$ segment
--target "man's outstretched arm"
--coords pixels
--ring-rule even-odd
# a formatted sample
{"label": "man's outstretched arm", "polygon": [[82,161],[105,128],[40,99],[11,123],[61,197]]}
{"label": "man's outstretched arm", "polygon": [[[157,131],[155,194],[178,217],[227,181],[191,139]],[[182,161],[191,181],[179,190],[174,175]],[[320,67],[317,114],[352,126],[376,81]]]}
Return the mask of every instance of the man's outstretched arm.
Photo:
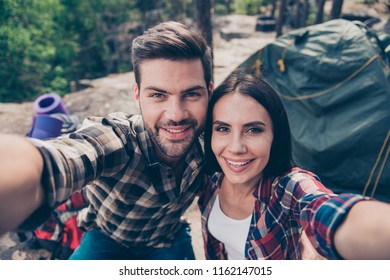
{"label": "man's outstretched arm", "polygon": [[336,231],[334,239],[335,245],[337,250],[342,257],[348,259],[390,259],[390,220],[389,216],[390,210],[390,204],[377,201],[362,201],[353,206],[347,215],[344,221]]}
{"label": "man's outstretched arm", "polygon": [[43,168],[43,159],[37,148],[33,145],[24,137],[12,135],[0,135],[0,236],[8,231],[15,229],[38,208],[43,203],[44,195],[40,182]]}

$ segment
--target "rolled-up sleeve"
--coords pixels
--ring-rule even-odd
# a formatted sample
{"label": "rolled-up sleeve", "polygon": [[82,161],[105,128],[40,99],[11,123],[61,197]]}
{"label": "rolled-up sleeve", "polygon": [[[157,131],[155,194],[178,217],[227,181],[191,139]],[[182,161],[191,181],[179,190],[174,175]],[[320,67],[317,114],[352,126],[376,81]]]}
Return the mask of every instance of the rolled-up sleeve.
{"label": "rolled-up sleeve", "polygon": [[[341,258],[336,249],[334,243],[334,236],[336,231],[345,218],[351,208],[358,202],[366,200],[370,200],[370,198],[359,195],[351,194],[341,194],[330,198],[324,199],[322,203],[313,203],[318,205],[320,208],[310,212],[314,213],[313,217],[309,220],[311,229],[319,245],[319,249],[323,255],[330,259],[341,259]],[[320,197],[315,200],[322,200]]]}
{"label": "rolled-up sleeve", "polygon": [[293,215],[298,221],[306,232],[307,235],[317,249],[319,253],[328,259],[341,259],[334,245],[334,236],[336,231],[345,218],[351,208],[358,202],[373,199],[361,195],[348,193],[336,194],[322,184],[316,175],[308,171],[294,172],[290,177],[286,186],[286,190],[292,193],[291,204]]}
{"label": "rolled-up sleeve", "polygon": [[75,192],[80,190],[89,183],[101,176],[113,176],[123,168],[127,164],[129,156],[125,148],[126,144],[126,137],[122,130],[124,126],[118,125],[114,121],[103,118],[91,118],[85,120],[81,128],[75,132],[52,140],[47,140],[29,139],[39,150],[44,160],[44,165],[41,182],[45,195],[45,201],[41,208],[36,211],[24,224],[24,228],[29,227],[34,227],[38,224],[44,222],[44,217],[48,216],[47,212],[61,204],[66,200]]}

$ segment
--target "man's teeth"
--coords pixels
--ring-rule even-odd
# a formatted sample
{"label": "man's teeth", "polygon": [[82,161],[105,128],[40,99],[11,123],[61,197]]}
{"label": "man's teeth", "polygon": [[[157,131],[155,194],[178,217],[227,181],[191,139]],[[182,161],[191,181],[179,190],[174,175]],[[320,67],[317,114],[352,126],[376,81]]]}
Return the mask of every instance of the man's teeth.
{"label": "man's teeth", "polygon": [[231,166],[239,167],[247,164],[251,161],[239,162],[234,162],[227,160],[228,164],[233,165]]}
{"label": "man's teeth", "polygon": [[165,130],[171,133],[180,133],[188,129],[179,129],[181,130],[175,129],[167,129]]}

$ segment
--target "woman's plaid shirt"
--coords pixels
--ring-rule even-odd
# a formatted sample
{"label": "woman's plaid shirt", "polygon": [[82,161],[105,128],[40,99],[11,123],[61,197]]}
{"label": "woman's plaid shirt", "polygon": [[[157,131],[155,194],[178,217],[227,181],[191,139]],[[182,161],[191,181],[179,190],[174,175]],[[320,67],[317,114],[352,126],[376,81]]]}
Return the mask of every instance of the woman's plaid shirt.
{"label": "woman's plaid shirt", "polygon": [[[247,259],[300,259],[299,240],[302,229],[305,229],[308,236],[320,254],[329,259],[336,259],[340,258],[333,244],[333,239],[335,231],[345,217],[349,209],[356,203],[369,198],[358,195],[347,194],[335,195],[321,184],[318,177],[314,174],[296,167],[287,174],[280,177],[263,179],[261,185],[252,193],[256,199],[245,248],[245,255]],[[210,212],[220,188],[223,177],[223,173],[215,173],[210,179],[205,191],[198,201],[202,214],[202,229],[207,259],[227,259],[223,244],[214,238],[208,230],[207,223]]]}
{"label": "woman's plaid shirt", "polygon": [[80,215],[81,225],[85,230],[98,228],[126,247],[141,247],[145,246],[160,247],[169,247],[177,231],[183,224],[182,216],[206,182],[202,169],[204,164],[202,149],[197,140],[185,158],[185,167],[181,184],[177,186],[173,170],[165,165],[158,162],[148,135],[144,128],[142,119],[139,115],[129,116],[121,113],[111,114],[108,118],[90,118],[83,122],[83,126],[76,132],[55,140],[45,141],[30,139],[38,148],[43,156],[45,164],[42,182],[46,196],[46,208],[54,208],[65,200],[74,192],[86,186],[86,193],[90,203],[89,207]]}

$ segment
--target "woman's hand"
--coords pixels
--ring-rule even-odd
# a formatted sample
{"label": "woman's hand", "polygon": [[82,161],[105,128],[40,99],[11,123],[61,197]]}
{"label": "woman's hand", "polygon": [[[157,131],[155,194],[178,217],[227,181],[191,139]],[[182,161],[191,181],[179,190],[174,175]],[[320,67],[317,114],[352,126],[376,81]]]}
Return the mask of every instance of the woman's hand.
{"label": "woman's hand", "polygon": [[325,258],[319,254],[318,253],[310,241],[308,237],[305,232],[304,230],[301,235],[301,237],[299,241],[299,246],[301,253],[302,260],[325,260]]}

